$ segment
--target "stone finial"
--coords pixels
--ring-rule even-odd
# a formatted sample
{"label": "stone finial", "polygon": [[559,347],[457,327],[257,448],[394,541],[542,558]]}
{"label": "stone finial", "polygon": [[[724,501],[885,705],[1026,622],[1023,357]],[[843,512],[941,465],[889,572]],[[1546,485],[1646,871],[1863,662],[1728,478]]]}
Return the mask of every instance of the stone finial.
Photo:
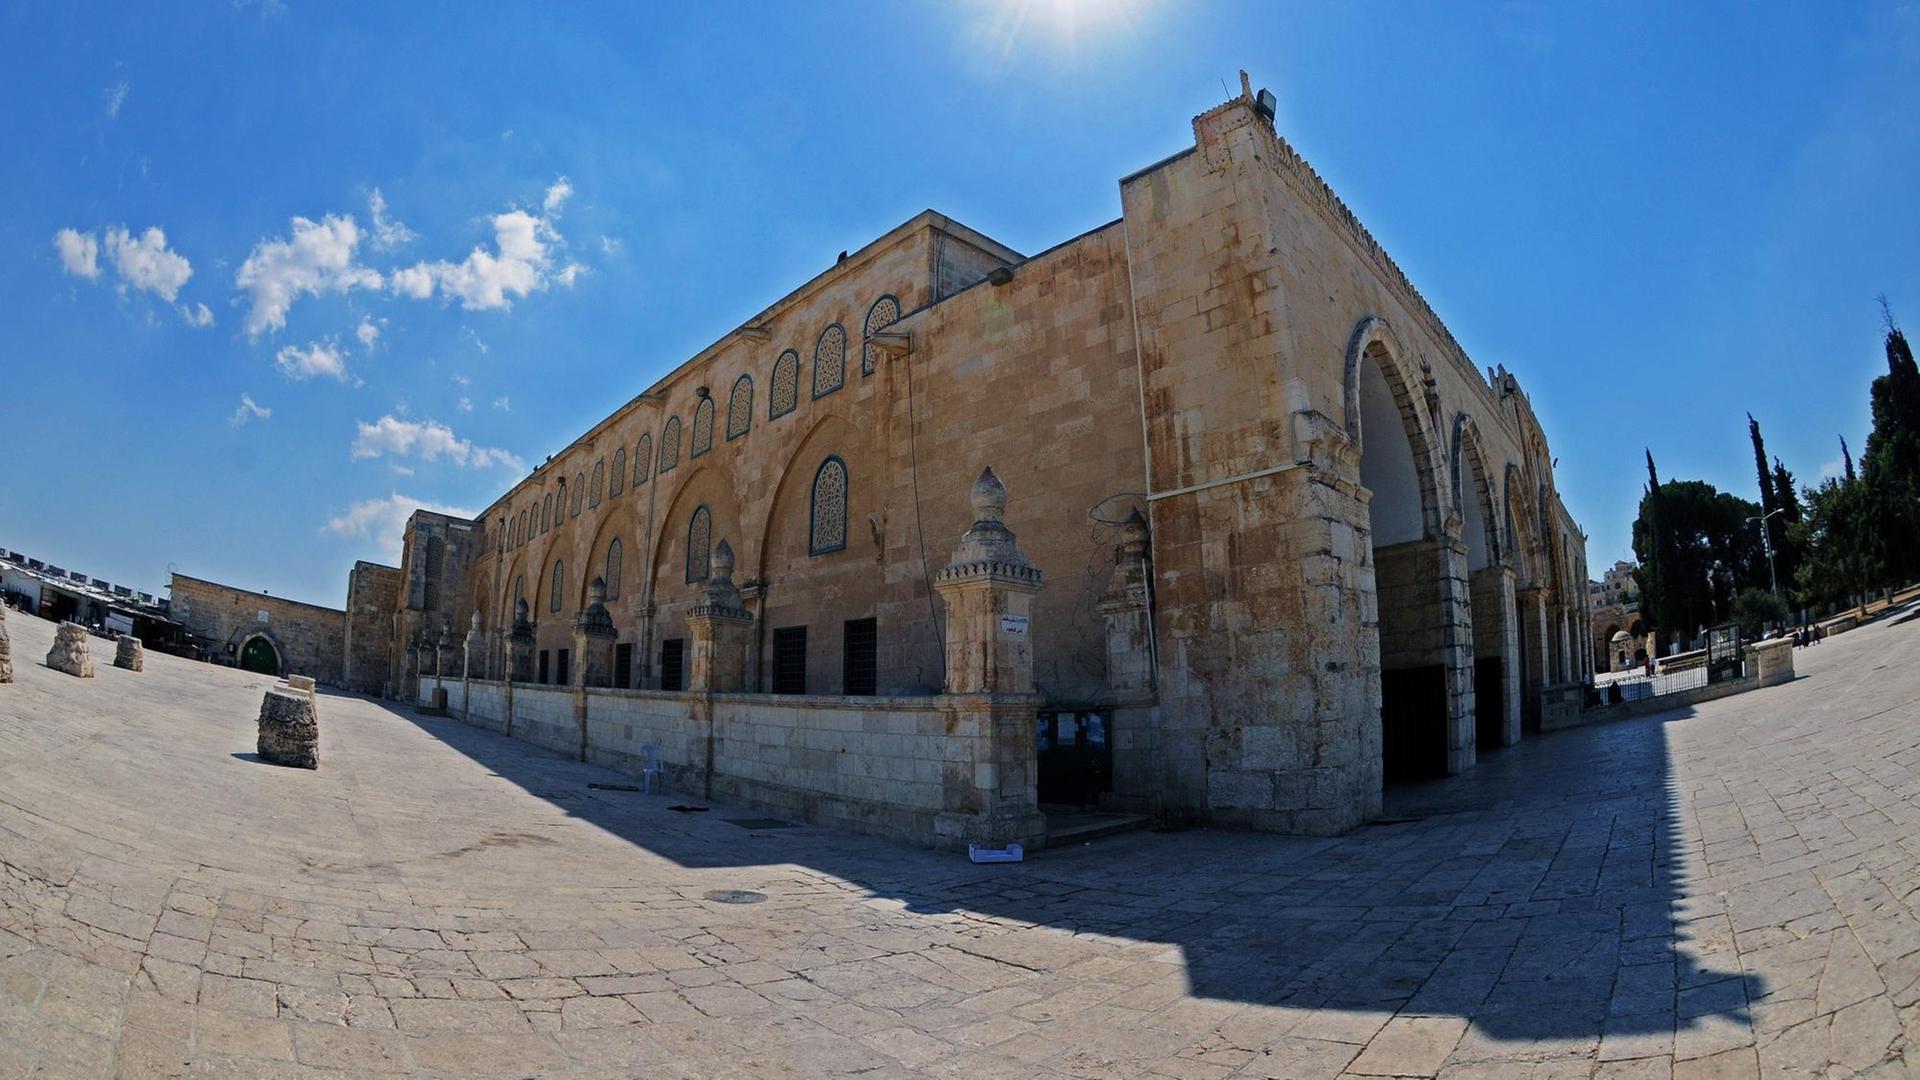
{"label": "stone finial", "polygon": [[480,613],[477,609],[470,615],[470,632],[478,632],[482,630]]}
{"label": "stone finial", "polygon": [[1002,521],[1008,496],[1004,485],[988,466],[982,472],[970,491],[970,500],[974,513],[974,521],[961,539],[947,568],[940,572],[940,578],[991,574],[1038,583],[1040,572],[1029,564],[1013,533]]}
{"label": "stone finial", "polygon": [[741,592],[732,579],[736,558],[728,540],[721,538],[715,547],[711,557],[708,579],[701,589],[689,615],[731,619],[747,619],[752,617],[745,608]]}
{"label": "stone finial", "polygon": [[1003,521],[1007,495],[1006,487],[988,465],[983,470],[970,491],[970,501],[975,513],[975,521]]}
{"label": "stone finial", "polygon": [[605,603],[607,588],[604,578],[597,576],[588,584],[588,602],[582,609],[574,624],[576,630],[589,636],[613,638],[617,633]]}

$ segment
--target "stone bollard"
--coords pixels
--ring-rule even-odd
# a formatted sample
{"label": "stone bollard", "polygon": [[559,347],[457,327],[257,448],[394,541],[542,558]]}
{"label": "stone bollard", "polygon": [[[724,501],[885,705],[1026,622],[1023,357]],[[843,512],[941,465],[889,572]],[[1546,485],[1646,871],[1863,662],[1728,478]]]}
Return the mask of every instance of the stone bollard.
{"label": "stone bollard", "polygon": [[310,694],[273,688],[264,694],[258,722],[257,752],[262,759],[276,764],[317,770],[317,715],[314,700]]}
{"label": "stone bollard", "polygon": [[92,678],[96,674],[90,651],[90,636],[85,626],[69,622],[62,622],[57,628],[54,643],[47,655],[46,662],[48,667],[82,678]]}
{"label": "stone bollard", "polygon": [[113,666],[135,672],[143,671],[144,663],[144,649],[141,640],[128,636],[123,636],[118,640]]}
{"label": "stone bollard", "polygon": [[[6,683],[14,681],[12,665],[10,637],[7,628],[4,615],[0,615],[0,683]],[[4,606],[0,606],[0,612],[4,612]]]}

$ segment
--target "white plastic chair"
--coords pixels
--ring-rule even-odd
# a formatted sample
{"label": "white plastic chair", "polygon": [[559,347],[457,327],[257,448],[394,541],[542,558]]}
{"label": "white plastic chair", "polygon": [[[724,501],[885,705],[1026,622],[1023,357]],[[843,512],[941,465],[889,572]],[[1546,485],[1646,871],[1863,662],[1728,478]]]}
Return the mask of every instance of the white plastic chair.
{"label": "white plastic chair", "polygon": [[657,786],[663,781],[663,771],[659,755],[660,748],[653,744],[643,745],[644,765],[642,777],[644,794],[654,794]]}

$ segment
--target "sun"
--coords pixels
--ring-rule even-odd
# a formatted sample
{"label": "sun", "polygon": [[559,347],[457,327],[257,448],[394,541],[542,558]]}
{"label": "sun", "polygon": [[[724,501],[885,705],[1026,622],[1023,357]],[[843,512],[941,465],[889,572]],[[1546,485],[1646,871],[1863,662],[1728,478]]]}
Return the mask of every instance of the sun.
{"label": "sun", "polygon": [[977,0],[974,30],[976,37],[996,50],[1003,58],[1023,49],[1075,52],[1080,47],[1123,36],[1136,27],[1149,0]]}

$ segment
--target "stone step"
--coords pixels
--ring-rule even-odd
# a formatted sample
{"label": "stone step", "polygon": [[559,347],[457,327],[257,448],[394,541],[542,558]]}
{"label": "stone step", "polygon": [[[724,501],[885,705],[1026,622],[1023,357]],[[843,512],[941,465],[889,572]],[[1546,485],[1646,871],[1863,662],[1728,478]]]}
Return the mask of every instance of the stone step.
{"label": "stone step", "polygon": [[1059,808],[1047,810],[1047,847],[1055,847],[1083,843],[1121,833],[1149,828],[1152,820],[1144,815]]}

